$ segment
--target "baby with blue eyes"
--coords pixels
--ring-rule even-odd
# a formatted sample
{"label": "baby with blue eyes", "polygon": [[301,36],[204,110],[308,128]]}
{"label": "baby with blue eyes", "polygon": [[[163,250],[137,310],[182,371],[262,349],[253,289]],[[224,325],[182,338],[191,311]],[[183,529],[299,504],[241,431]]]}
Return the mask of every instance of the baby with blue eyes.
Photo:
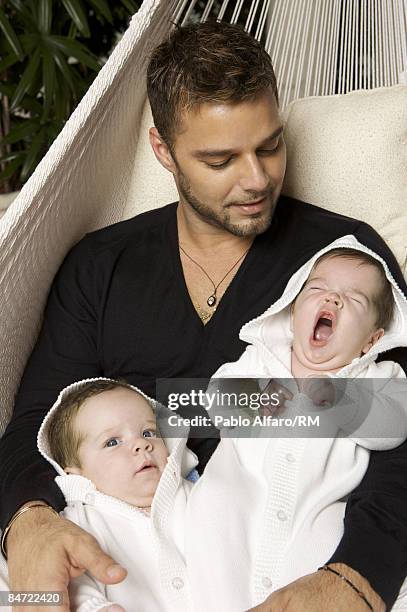
{"label": "baby with blue eyes", "polygon": [[190,598],[184,551],[184,530],[187,500],[193,486],[191,474],[198,462],[196,457],[186,446],[187,437],[162,439],[158,431],[155,414],[160,406],[134,387],[124,382],[103,378],[79,381],[64,389],[42,423],[38,436],[38,447],[41,454],[51,463],[58,473],[55,480],[65,497],[66,506],[60,514],[94,536],[103,550],[127,571],[127,577],[121,582],[114,585],[103,585],[87,573],[73,579],[69,587],[70,610],[74,612],[90,612],[100,610],[112,612],[169,612],[190,610]]}
{"label": "baby with blue eyes", "polygon": [[120,383],[99,382],[90,383],[74,396],[68,396],[65,407],[61,407],[50,424],[49,437],[52,456],[67,474],[81,475],[90,480],[100,492],[120,499],[147,512],[150,510],[152,501],[162,474],[167,463],[168,451],[163,440],[157,434],[156,420],[151,406],[144,397],[131,388]]}

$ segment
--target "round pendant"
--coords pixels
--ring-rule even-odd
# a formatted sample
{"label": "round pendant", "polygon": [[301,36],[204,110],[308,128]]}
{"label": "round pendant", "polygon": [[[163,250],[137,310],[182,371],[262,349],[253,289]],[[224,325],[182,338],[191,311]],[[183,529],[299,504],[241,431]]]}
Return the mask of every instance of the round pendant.
{"label": "round pendant", "polygon": [[217,300],[215,295],[210,295],[207,300],[207,304],[209,307],[213,307],[216,304]]}

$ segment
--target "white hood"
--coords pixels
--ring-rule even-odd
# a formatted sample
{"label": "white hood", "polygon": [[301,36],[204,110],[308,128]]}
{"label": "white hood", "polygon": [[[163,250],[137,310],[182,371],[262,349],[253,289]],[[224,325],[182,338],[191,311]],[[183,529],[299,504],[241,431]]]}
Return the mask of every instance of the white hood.
{"label": "white hood", "polygon": [[[336,248],[350,248],[365,252],[380,262],[384,268],[387,279],[391,282],[395,306],[393,320],[383,337],[364,355],[355,359],[337,373],[341,376],[354,376],[363,368],[376,359],[378,354],[393,348],[407,346],[407,300],[391,274],[385,261],[374,252],[362,244],[352,235],[347,235],[336,240],[318,252],[291,277],[281,297],[262,314],[244,325],[240,332],[240,339],[247,343],[263,347],[272,352],[282,346],[292,346],[293,335],[290,326],[290,305],[296,297],[307,279],[316,260],[324,254]],[[280,354],[274,355],[280,360]]]}
{"label": "white hood", "polygon": [[[62,467],[53,458],[51,452],[48,439],[48,435],[49,425],[52,417],[59,408],[62,401],[68,393],[78,389],[85,384],[90,382],[107,381],[113,382],[111,379],[101,377],[81,380],[70,385],[62,390],[54,404],[47,414],[42,423],[38,433],[37,440],[38,449],[42,456],[52,465],[59,475],[65,477],[67,476]],[[186,427],[182,432],[182,438],[164,438],[165,443],[169,452],[170,456],[176,453],[177,457],[182,456],[181,467],[181,476],[186,477],[192,469],[196,467],[198,460],[195,454],[186,447],[189,429],[190,428]],[[144,397],[151,406],[156,416],[160,411],[160,415],[164,413],[173,414],[173,412],[166,408],[156,401],[149,397],[138,388],[134,386],[130,385],[132,389]],[[68,478],[76,478],[73,475]],[[176,431],[180,431],[179,427]]]}

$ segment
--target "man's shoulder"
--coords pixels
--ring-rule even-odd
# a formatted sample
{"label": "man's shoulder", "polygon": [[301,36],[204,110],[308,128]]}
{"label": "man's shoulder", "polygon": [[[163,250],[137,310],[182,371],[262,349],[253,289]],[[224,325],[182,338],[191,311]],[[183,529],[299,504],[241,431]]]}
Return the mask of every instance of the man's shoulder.
{"label": "man's shoulder", "polygon": [[113,265],[122,253],[141,249],[148,250],[146,257],[155,250],[159,249],[167,242],[169,237],[176,231],[176,202],[163,207],[142,213],[136,216],[88,233],[73,246],[65,257],[63,268],[73,270],[79,268],[84,269],[84,262],[90,263],[97,260],[102,266]]}
{"label": "man's shoulder", "polygon": [[113,244],[119,241],[130,239],[132,240],[146,233],[162,228],[175,217],[177,203],[172,203],[165,206],[142,213],[130,218],[113,224],[86,234],[85,239],[88,244],[92,244],[95,248]]}
{"label": "man's shoulder", "polygon": [[404,292],[406,287],[401,270],[392,252],[376,230],[366,222],[327,210],[318,206],[300,201],[283,195],[279,201],[276,212],[277,228],[277,235],[284,237],[284,242],[290,245],[290,251],[293,257],[298,257],[298,262],[305,262],[309,257],[335,240],[346,235],[354,235],[360,243],[371,249],[386,261],[394,278]]}
{"label": "man's shoulder", "polygon": [[339,224],[340,227],[346,229],[354,229],[359,226],[364,224],[361,220],[334,212],[316,205],[304,202],[297,199],[286,196],[281,196],[279,204],[279,211],[282,217],[288,218],[299,223],[304,223],[308,225],[316,224],[329,225]]}
{"label": "man's shoulder", "polygon": [[343,215],[321,207],[285,196],[281,196],[276,213],[279,230],[285,234],[286,239],[295,239],[299,248],[309,247],[322,248],[337,239],[346,235],[354,235],[361,243],[382,255],[383,254],[384,242],[376,231],[368,224],[361,220]]}
{"label": "man's shoulder", "polygon": [[88,233],[72,248],[70,254],[80,257],[86,254],[96,255],[108,251],[119,251],[129,245],[136,246],[151,243],[151,237],[152,233],[160,233],[164,234],[168,233],[167,228],[176,218],[176,213],[177,203],[173,202],[159,208],[145,212],[125,220]]}

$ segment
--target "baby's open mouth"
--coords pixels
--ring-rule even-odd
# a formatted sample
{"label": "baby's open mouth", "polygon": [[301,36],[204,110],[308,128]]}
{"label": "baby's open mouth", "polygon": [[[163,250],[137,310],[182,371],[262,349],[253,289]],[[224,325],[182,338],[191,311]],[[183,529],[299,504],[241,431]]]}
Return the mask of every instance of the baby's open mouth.
{"label": "baby's open mouth", "polygon": [[334,321],[334,314],[328,311],[322,311],[318,316],[314,328],[312,339],[314,344],[321,346],[327,342],[333,333]]}

